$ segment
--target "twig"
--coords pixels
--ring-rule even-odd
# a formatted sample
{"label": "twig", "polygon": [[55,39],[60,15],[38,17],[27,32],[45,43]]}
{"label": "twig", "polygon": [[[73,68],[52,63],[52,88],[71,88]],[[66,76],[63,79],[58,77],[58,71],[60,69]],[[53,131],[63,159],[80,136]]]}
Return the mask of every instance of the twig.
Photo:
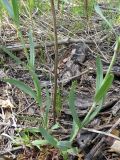
{"label": "twig", "polygon": [[70,82],[70,81],[78,79],[78,78],[84,74],[85,74],[91,70],[89,69],[86,70],[79,74],[69,78],[70,79],[63,79],[65,80],[58,81],[58,83],[63,85],[63,86]]}
{"label": "twig", "polygon": [[21,146],[17,147],[4,151],[0,153],[0,157],[1,156],[8,153],[13,152],[17,150],[24,149],[22,148],[24,147]]}
{"label": "twig", "polygon": [[57,82],[58,74],[57,76],[58,61],[58,43],[57,32],[56,21],[56,17],[54,4],[54,0],[51,0],[51,7],[53,19],[54,33],[54,39],[55,43],[54,41],[55,53],[55,57],[54,72],[54,84],[55,82],[54,86],[54,90],[53,105],[53,121],[55,125],[56,122],[56,105],[57,91]]}
{"label": "twig", "polygon": [[84,128],[82,129],[90,132],[92,132],[100,134],[111,137],[115,139],[120,141],[120,138],[112,134],[107,132],[108,133],[101,131],[96,130],[94,129],[88,128]]}
{"label": "twig", "polygon": [[[94,44],[96,43],[90,40],[85,40],[70,38],[65,38],[67,39],[63,39],[58,41],[58,45],[67,45],[73,43],[78,43],[83,42],[87,44]],[[35,47],[36,49],[39,48],[44,48],[46,45],[46,47],[50,47],[54,46],[54,42],[49,42],[43,43],[45,42],[41,42],[39,43],[35,43]],[[11,50],[12,51],[19,51],[23,50],[23,46],[20,44],[13,44],[15,45],[10,45],[6,46],[6,48]],[[25,44],[26,49],[29,49],[30,47],[30,45],[29,44]],[[97,44],[99,44],[103,41],[96,41]]]}

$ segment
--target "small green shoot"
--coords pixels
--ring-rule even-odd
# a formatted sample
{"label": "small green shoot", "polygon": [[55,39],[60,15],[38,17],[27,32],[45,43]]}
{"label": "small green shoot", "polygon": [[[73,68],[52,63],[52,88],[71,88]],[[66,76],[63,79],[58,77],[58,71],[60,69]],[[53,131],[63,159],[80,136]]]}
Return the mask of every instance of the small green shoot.
{"label": "small green shoot", "polygon": [[35,50],[33,36],[32,29],[30,29],[29,34],[29,38],[30,50],[30,54],[29,65],[32,67],[30,68],[34,68],[35,62]]}
{"label": "small green shoot", "polygon": [[116,36],[116,33],[114,29],[110,23],[103,14],[101,9],[100,9],[99,5],[95,5],[95,9],[96,13],[98,13],[100,16],[106,23],[114,33]]}
{"label": "small green shoot", "polygon": [[57,116],[58,118],[61,114],[62,105],[62,101],[61,92],[59,88],[57,90],[56,105],[56,110]]}
{"label": "small green shoot", "polygon": [[46,105],[45,112],[43,116],[44,128],[47,129],[48,129],[49,116],[49,112],[51,104],[51,101],[48,89],[46,89]]}
{"label": "small green shoot", "polygon": [[41,133],[45,140],[47,140],[47,142],[51,145],[55,147],[57,147],[57,143],[58,143],[57,139],[52,136],[48,133],[49,132],[44,129],[45,128],[40,127],[39,129]]}
{"label": "small green shoot", "polygon": [[75,107],[75,92],[76,86],[76,82],[73,82],[72,85],[69,95],[68,102],[69,100],[69,106],[73,119],[78,126],[80,126],[81,123],[77,114]]}

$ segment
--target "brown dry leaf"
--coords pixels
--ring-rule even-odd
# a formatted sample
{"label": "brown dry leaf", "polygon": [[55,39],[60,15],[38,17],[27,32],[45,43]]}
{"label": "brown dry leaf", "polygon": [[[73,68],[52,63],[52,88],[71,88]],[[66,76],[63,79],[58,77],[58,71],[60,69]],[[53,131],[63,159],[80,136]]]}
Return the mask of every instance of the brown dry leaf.
{"label": "brown dry leaf", "polygon": [[83,160],[84,155],[82,153],[78,155],[78,160]]}
{"label": "brown dry leaf", "polygon": [[0,99],[0,106],[3,108],[12,108],[10,109],[14,108],[14,106],[10,101],[9,99],[6,100]]}
{"label": "brown dry leaf", "polygon": [[113,129],[111,133],[114,135],[119,137],[119,135],[120,131],[117,129]]}
{"label": "brown dry leaf", "polygon": [[2,111],[2,115],[1,113],[0,115],[3,120],[3,121],[7,123],[8,122],[12,122],[12,125],[16,126],[16,122],[15,117],[13,114],[13,110],[14,106],[9,99],[6,100],[0,99],[0,107]]}
{"label": "brown dry leaf", "polygon": [[11,111],[7,109],[7,110],[4,111],[5,121],[6,122],[7,122],[11,119],[9,118],[12,118],[12,112]]}
{"label": "brown dry leaf", "polygon": [[120,141],[119,140],[115,140],[111,147],[110,148],[109,152],[110,151],[111,152],[115,152],[120,154]]}

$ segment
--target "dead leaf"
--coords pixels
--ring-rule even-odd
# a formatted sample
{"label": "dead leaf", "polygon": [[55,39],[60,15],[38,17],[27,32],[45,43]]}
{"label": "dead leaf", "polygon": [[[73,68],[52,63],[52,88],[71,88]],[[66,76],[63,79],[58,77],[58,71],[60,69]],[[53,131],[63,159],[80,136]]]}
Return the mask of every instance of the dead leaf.
{"label": "dead leaf", "polygon": [[115,152],[120,154],[120,141],[119,140],[115,140],[111,147],[110,148],[109,152],[110,151],[111,152]]}
{"label": "dead leaf", "polygon": [[9,99],[6,100],[0,99],[0,106],[3,108],[12,108],[10,109],[14,108],[14,106]]}

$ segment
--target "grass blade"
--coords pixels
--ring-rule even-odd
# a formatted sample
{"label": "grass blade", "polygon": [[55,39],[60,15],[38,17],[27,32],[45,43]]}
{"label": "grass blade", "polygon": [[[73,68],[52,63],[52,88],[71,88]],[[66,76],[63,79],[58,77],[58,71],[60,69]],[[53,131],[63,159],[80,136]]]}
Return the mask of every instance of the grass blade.
{"label": "grass blade", "polygon": [[61,92],[59,88],[57,90],[56,105],[56,109],[57,117],[59,117],[61,113],[62,107],[62,101]]}
{"label": "grass blade", "polygon": [[95,9],[96,13],[98,13],[100,16],[106,23],[112,30],[116,36],[116,33],[114,29],[110,23],[105,17],[102,12],[102,11],[99,6],[100,5],[95,5]]}
{"label": "grass blade", "polygon": [[74,120],[73,123],[71,134],[70,137],[70,142],[72,142],[76,136],[80,128],[78,126],[75,122]]}
{"label": "grass blade", "polygon": [[[83,124],[84,128],[87,124],[91,123],[89,122],[92,121],[94,118],[100,111],[103,105],[103,102],[104,98],[102,98],[102,99],[97,106],[94,106],[96,107],[92,110],[91,111],[88,117],[86,116]],[[89,113],[89,112],[88,111],[88,113]],[[86,119],[86,117],[87,117],[87,118]]]}
{"label": "grass blade", "polygon": [[7,11],[10,17],[13,18],[14,18],[14,13],[11,5],[9,1],[10,0],[1,0],[2,3],[4,7]]}
{"label": "grass blade", "polygon": [[48,143],[46,140],[34,140],[33,142],[32,140],[32,145],[38,147],[40,150],[40,146],[44,146],[49,144]]}
{"label": "grass blade", "polygon": [[37,95],[36,96],[36,100],[40,107],[42,104],[42,97],[40,84],[37,74],[30,68],[29,67],[29,71],[32,77],[34,84]]}
{"label": "grass blade", "polygon": [[71,144],[71,142],[69,141],[58,141],[57,146],[60,150],[65,151],[66,151],[70,148],[72,147]]}
{"label": "grass blade", "polygon": [[40,127],[40,129],[39,129],[42,135],[45,139],[46,141],[47,139],[48,143],[55,147],[57,147],[57,143],[58,143],[57,139],[56,139],[47,132],[44,128]]}
{"label": "grass blade", "polygon": [[80,122],[79,118],[75,109],[75,89],[76,83],[74,82],[73,81],[72,85],[69,95],[68,102],[69,100],[69,106],[73,119],[78,126],[80,126],[81,123]]}
{"label": "grass blade", "polygon": [[50,96],[47,88],[46,91],[46,107],[44,115],[43,119],[44,117],[44,123],[46,130],[48,127],[48,123],[49,119],[47,118],[50,116],[48,116],[51,104],[51,101]]}
{"label": "grass blade", "polygon": [[94,99],[97,104],[106,94],[108,90],[111,86],[114,78],[114,75],[113,74],[109,74],[104,80],[100,88],[96,94]]}
{"label": "grass blade", "polygon": [[35,1],[33,0],[28,0],[28,4],[30,12],[31,14],[33,10],[35,5]]}
{"label": "grass blade", "polygon": [[12,0],[12,5],[14,16],[14,20],[19,27],[19,9],[18,5],[19,1],[15,0]]}
{"label": "grass blade", "polygon": [[29,62],[31,67],[34,68],[35,58],[35,53],[34,42],[31,28],[29,32],[29,37],[30,51],[30,61]]}
{"label": "grass blade", "polygon": [[14,85],[25,93],[29,95],[33,98],[36,99],[36,95],[34,91],[28,86],[24,83],[18,80],[14,79],[3,79],[4,82],[7,82],[11,84],[12,85]]}
{"label": "grass blade", "polygon": [[3,46],[0,46],[1,51],[2,50],[7,54],[18,64],[26,65],[23,63],[23,62],[10,51],[8,51],[10,50]]}
{"label": "grass blade", "polygon": [[103,69],[101,60],[99,56],[97,56],[96,63],[97,70],[96,73],[97,74],[96,81],[96,94],[99,89],[103,81]]}

